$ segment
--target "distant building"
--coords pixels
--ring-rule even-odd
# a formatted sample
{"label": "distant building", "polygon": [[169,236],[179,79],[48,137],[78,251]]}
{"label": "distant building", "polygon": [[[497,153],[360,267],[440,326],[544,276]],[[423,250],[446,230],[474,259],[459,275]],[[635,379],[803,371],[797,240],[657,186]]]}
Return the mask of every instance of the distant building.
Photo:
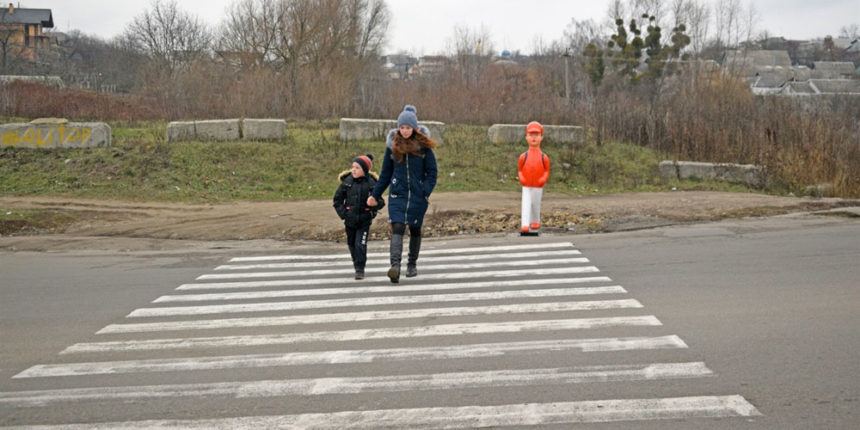
{"label": "distant building", "polygon": [[382,57],[384,66],[387,76],[391,79],[397,79],[404,80],[409,78],[412,70],[419,62],[417,58],[403,54],[395,54]]}
{"label": "distant building", "polygon": [[513,66],[515,67],[520,65],[514,58],[513,54],[507,50],[503,50],[498,56],[493,59],[491,65],[496,66]]}
{"label": "distant building", "polygon": [[449,67],[451,62],[447,56],[436,55],[432,56],[424,56],[419,58],[417,66],[409,74],[414,77],[430,77],[437,76],[444,72]]}
{"label": "distant building", "polygon": [[18,81],[23,82],[31,82],[38,83],[59,88],[65,87],[64,81],[58,76],[36,75],[0,75],[0,84],[7,84]]}
{"label": "distant building", "polygon": [[44,33],[44,29],[54,27],[51,9],[39,9],[17,8],[10,2],[7,7],[0,7],[0,46],[3,50],[5,55],[15,55],[21,58],[33,61],[37,59],[39,49],[50,47],[51,41],[50,36]]}
{"label": "distant building", "polygon": [[787,69],[791,67],[792,62],[787,51],[783,50],[735,50],[733,51],[727,51],[723,60],[723,67],[727,69],[744,73],[752,73],[781,68]]}
{"label": "distant building", "polygon": [[747,50],[745,51],[728,51],[724,57],[723,68],[726,72],[735,73],[746,78],[752,92],[757,95],[807,96],[819,95],[860,95],[860,80],[853,63],[849,62],[815,61],[812,68],[800,65],[792,65],[787,51],[767,50]]}
{"label": "distant building", "polygon": [[839,62],[817,61],[813,63],[815,68],[812,71],[812,78],[817,79],[851,79],[855,74],[855,68],[853,62]]}

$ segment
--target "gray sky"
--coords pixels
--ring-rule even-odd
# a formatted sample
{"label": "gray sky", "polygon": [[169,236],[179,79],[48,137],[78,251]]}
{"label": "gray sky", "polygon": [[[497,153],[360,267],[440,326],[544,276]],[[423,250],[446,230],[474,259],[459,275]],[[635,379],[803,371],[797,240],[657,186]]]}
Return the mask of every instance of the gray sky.
{"label": "gray sky", "polygon": [[[548,42],[562,36],[564,28],[573,17],[578,20],[593,19],[601,23],[606,18],[607,0],[387,0],[393,16],[387,52],[406,50],[416,54],[431,54],[444,51],[456,25],[463,25],[472,28],[484,27],[490,31],[495,48],[530,52],[538,37]],[[756,27],[757,31],[767,30],[771,35],[795,39],[819,38],[829,34],[836,35],[841,27],[860,23],[860,0],[754,0],[753,3],[761,18]],[[76,29],[107,38],[119,34],[130,21],[150,4],[150,0],[16,0],[23,7],[52,9],[56,30]],[[196,15],[213,26],[218,23],[226,7],[235,0],[179,0],[180,7]],[[10,0],[0,0],[4,4]]]}

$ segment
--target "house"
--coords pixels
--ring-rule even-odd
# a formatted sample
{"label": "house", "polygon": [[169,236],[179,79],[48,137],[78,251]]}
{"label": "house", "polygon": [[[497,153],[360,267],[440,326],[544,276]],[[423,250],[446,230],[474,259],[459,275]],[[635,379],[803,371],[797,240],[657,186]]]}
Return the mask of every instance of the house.
{"label": "house", "polygon": [[757,72],[767,71],[777,69],[790,69],[792,64],[791,59],[787,51],[781,50],[736,50],[726,52],[723,62],[723,68],[734,71],[751,75]]}
{"label": "house", "polygon": [[4,57],[10,54],[32,61],[37,59],[39,49],[49,47],[51,43],[51,37],[44,33],[45,28],[54,28],[51,9],[39,9],[17,8],[10,2],[7,7],[0,7],[0,48],[2,48]]}
{"label": "house", "polygon": [[417,76],[422,77],[431,77],[440,75],[450,67],[451,61],[448,57],[437,55],[427,55],[419,58],[417,66],[410,71],[410,73],[413,77]]}
{"label": "house", "polygon": [[855,73],[855,68],[853,62],[817,61],[813,63],[815,68],[812,71],[812,77],[815,79],[851,79]]}
{"label": "house", "polygon": [[414,57],[404,54],[395,54],[382,57],[387,76],[391,79],[407,79],[410,75],[411,69],[418,64],[418,60]]}

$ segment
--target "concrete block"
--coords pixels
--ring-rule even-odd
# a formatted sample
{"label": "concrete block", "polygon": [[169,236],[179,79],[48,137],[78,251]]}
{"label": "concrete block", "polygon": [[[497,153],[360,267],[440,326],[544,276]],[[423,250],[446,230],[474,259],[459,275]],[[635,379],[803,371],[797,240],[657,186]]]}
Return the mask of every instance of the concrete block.
{"label": "concrete block", "polygon": [[287,125],[285,120],[281,119],[244,119],[242,125],[242,139],[250,141],[272,140],[276,141],[283,140],[287,134]]}
{"label": "concrete block", "polygon": [[195,121],[196,139],[203,141],[236,141],[240,139],[240,119],[227,119],[225,120],[215,120]]}
{"label": "concrete block", "polygon": [[105,123],[71,123],[64,119],[40,119],[30,123],[15,123],[0,125],[0,146],[7,147],[42,149],[67,148],[79,148],[102,147],[110,146],[112,136],[110,127]]}
{"label": "concrete block", "polygon": [[659,163],[659,171],[662,178],[666,180],[678,179],[678,171],[674,162],[670,160],[664,160]]}
{"label": "concrete block", "polygon": [[[525,132],[526,124],[495,124],[488,128],[488,140],[493,143],[501,144],[506,143],[525,143]],[[584,129],[579,126],[544,125],[544,138],[555,143],[568,143],[576,145],[580,145],[584,144],[585,138]]]}
{"label": "concrete block", "polygon": [[726,163],[724,164],[714,164],[714,171],[716,178],[728,182],[745,184],[749,186],[759,188],[765,185],[763,170],[760,166]]}
{"label": "concrete block", "polygon": [[170,122],[167,127],[167,141],[170,142],[191,141],[196,140],[196,132],[195,123],[191,120],[186,122]]}
{"label": "concrete block", "polygon": [[678,176],[681,179],[715,180],[716,176],[713,163],[682,161],[677,162]]}
{"label": "concrete block", "polygon": [[339,133],[341,141],[368,140],[384,138],[386,132],[396,124],[396,122],[387,120],[362,119],[354,118],[341,118],[339,128]]}
{"label": "concrete block", "polygon": [[[343,118],[341,118],[339,127],[340,139],[343,141],[364,140],[385,139],[389,130],[396,128],[397,124],[395,120]],[[427,127],[430,132],[433,139],[439,143],[443,143],[446,129],[446,124],[441,122],[433,121],[419,121],[419,125]]]}
{"label": "concrete block", "polygon": [[712,163],[681,161],[674,163],[670,161],[664,161],[660,163],[661,175],[665,177],[664,168],[668,173],[670,165],[674,165],[677,170],[677,178],[684,179],[715,180],[744,184],[753,187],[763,187],[765,183],[764,171],[760,166],[729,163]]}

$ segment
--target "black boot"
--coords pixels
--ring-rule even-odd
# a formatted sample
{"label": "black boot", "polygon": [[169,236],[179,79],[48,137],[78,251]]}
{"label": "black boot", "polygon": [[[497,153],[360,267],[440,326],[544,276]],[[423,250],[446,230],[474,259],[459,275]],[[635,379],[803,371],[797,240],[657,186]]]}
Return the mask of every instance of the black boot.
{"label": "black boot", "polygon": [[354,263],[355,273],[355,280],[361,280],[365,278],[365,274],[364,267],[360,267],[359,265],[355,264]]}
{"label": "black boot", "polygon": [[407,264],[406,277],[414,277],[418,275],[417,268],[417,259],[419,254],[421,243],[421,236],[416,236],[410,235],[409,248],[408,260]]}
{"label": "black boot", "polygon": [[392,234],[390,245],[390,258],[391,266],[387,273],[387,275],[392,283],[399,283],[403,243],[403,234]]}

